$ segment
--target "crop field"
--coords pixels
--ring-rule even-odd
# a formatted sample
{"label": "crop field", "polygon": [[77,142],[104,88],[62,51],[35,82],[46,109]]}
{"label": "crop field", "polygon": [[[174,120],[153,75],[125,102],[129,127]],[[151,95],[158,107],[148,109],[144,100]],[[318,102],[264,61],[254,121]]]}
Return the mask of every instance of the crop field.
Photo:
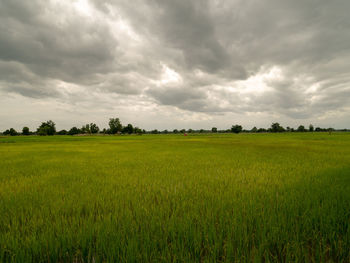
{"label": "crop field", "polygon": [[220,134],[188,135],[96,136],[24,136],[0,138],[0,262],[261,262],[350,261],[350,133],[284,133],[280,134]]}

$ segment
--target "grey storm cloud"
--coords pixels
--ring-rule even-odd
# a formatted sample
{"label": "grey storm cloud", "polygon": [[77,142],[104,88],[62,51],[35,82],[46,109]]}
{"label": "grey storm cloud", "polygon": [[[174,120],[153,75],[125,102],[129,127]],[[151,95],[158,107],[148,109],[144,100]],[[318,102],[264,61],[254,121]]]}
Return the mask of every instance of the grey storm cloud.
{"label": "grey storm cloud", "polygon": [[[107,0],[43,1],[0,0],[0,96],[4,98],[15,93],[29,99],[47,98],[74,105],[81,101],[95,101],[96,108],[105,106],[96,102],[112,96],[116,105],[127,107],[126,102],[148,110],[164,106],[164,110],[171,111],[171,107],[193,113],[197,112],[212,115],[227,113],[243,114],[250,113],[263,113],[296,119],[321,118],[331,112],[347,112],[350,107],[350,20],[349,16],[350,4],[349,0],[319,1],[309,0],[301,1],[279,0],[235,0],[231,1],[215,0],[192,1],[182,0],[155,0],[145,1]],[[99,94],[99,98],[95,99],[93,94]]]}

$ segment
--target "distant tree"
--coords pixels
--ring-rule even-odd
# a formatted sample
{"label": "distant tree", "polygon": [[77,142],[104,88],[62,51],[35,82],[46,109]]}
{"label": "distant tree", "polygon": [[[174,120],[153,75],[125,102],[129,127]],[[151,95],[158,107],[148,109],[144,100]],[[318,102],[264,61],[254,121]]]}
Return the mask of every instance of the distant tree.
{"label": "distant tree", "polygon": [[311,123],[309,126],[309,131],[312,132],[314,131],[314,127]]}
{"label": "distant tree", "polygon": [[28,127],[23,127],[22,131],[22,135],[30,135],[30,131]]}
{"label": "distant tree", "polygon": [[122,128],[122,132],[125,133],[132,134],[134,130],[133,126],[130,124],[128,124],[128,125]]}
{"label": "distant tree", "polygon": [[217,133],[217,128],[216,127],[212,127],[211,131],[213,132],[211,133]]}
{"label": "distant tree", "polygon": [[6,136],[11,135],[9,136],[14,136],[18,135],[17,131],[13,128],[12,128],[5,130],[3,133],[3,135],[8,135]]}
{"label": "distant tree", "polygon": [[37,132],[38,135],[43,136],[50,135],[54,135],[56,131],[55,124],[52,120],[50,120],[46,122],[42,122],[42,124],[38,127]]}
{"label": "distant tree", "polygon": [[76,127],[72,127],[68,132],[68,135],[74,135],[82,133],[81,132],[81,130],[80,129]]}
{"label": "distant tree", "polygon": [[189,133],[193,133],[193,129],[188,129],[187,133],[188,132]]}
{"label": "distant tree", "polygon": [[180,132],[181,133],[185,133],[187,131],[185,129],[181,129]]}
{"label": "distant tree", "polygon": [[176,134],[180,132],[176,129],[174,129],[173,132],[174,133]]}
{"label": "distant tree", "polygon": [[253,127],[251,130],[251,132],[255,133],[259,130],[255,127]]}
{"label": "distant tree", "polygon": [[150,132],[153,134],[158,134],[158,130],[156,129],[155,129]]}
{"label": "distant tree", "polygon": [[257,132],[260,133],[261,133],[268,131],[264,128],[259,128]]}
{"label": "distant tree", "polygon": [[17,136],[18,134],[18,133],[14,128],[10,128],[10,135],[13,136]]}
{"label": "distant tree", "polygon": [[91,134],[95,134],[99,132],[99,127],[94,123],[90,123],[89,126],[89,130]]}
{"label": "distant tree", "polygon": [[109,129],[111,134],[116,134],[117,132],[121,132],[123,127],[122,126],[121,122],[120,122],[119,118],[110,118],[109,123],[109,125],[110,129]]}
{"label": "distant tree", "polygon": [[204,133],[205,132],[204,129],[201,129],[200,128],[199,133]]}
{"label": "distant tree", "polygon": [[85,126],[84,124],[80,130],[80,133],[85,134],[89,134],[90,132],[90,128],[89,124],[86,124]]}
{"label": "distant tree", "polygon": [[242,130],[242,126],[240,125],[233,125],[231,128],[231,132],[236,133],[240,133]]}
{"label": "distant tree", "polygon": [[60,135],[67,135],[68,134],[67,130],[63,130],[65,129],[58,131],[57,134]]}
{"label": "distant tree", "polygon": [[277,132],[283,132],[285,131],[283,127],[278,123],[272,123],[271,128],[272,129],[269,131],[274,132],[276,133]]}
{"label": "distant tree", "polygon": [[300,125],[297,129],[298,132],[305,132],[306,130],[304,126],[302,125]]}
{"label": "distant tree", "polygon": [[315,130],[317,132],[319,132],[323,130],[319,127],[316,127]]}
{"label": "distant tree", "polygon": [[287,133],[288,132],[292,131],[291,130],[291,129],[288,125],[286,128]]}
{"label": "distant tree", "polygon": [[134,128],[132,124],[128,124],[127,126],[127,130],[128,134],[132,134],[134,132]]}
{"label": "distant tree", "polygon": [[134,133],[138,134],[142,134],[142,129],[138,128],[139,127],[134,127]]}

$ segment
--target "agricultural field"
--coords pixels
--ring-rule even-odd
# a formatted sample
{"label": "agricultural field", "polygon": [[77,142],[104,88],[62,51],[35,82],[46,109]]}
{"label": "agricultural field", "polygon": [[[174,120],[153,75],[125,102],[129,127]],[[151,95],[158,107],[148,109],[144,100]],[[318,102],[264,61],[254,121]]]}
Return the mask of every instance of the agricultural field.
{"label": "agricultural field", "polygon": [[284,133],[280,134],[220,134],[188,135],[96,136],[24,136],[0,138],[0,262],[220,262],[305,262],[350,261],[350,133]]}

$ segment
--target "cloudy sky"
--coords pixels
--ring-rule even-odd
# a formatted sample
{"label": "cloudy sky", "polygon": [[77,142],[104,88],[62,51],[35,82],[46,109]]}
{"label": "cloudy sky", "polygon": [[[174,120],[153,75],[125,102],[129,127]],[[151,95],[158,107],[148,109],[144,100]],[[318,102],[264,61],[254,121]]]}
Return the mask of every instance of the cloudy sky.
{"label": "cloudy sky", "polygon": [[50,0],[0,0],[0,131],[12,127],[20,130],[24,125],[34,129],[43,121],[50,119],[55,121],[58,129],[68,128],[95,121],[101,128],[107,126],[109,117],[119,117],[124,124],[131,123],[146,129],[203,128],[227,128],[237,123],[248,129],[254,126],[267,127],[273,122],[279,122],[285,126],[307,125],[311,123],[323,127],[350,128],[350,0],[192,0]]}

